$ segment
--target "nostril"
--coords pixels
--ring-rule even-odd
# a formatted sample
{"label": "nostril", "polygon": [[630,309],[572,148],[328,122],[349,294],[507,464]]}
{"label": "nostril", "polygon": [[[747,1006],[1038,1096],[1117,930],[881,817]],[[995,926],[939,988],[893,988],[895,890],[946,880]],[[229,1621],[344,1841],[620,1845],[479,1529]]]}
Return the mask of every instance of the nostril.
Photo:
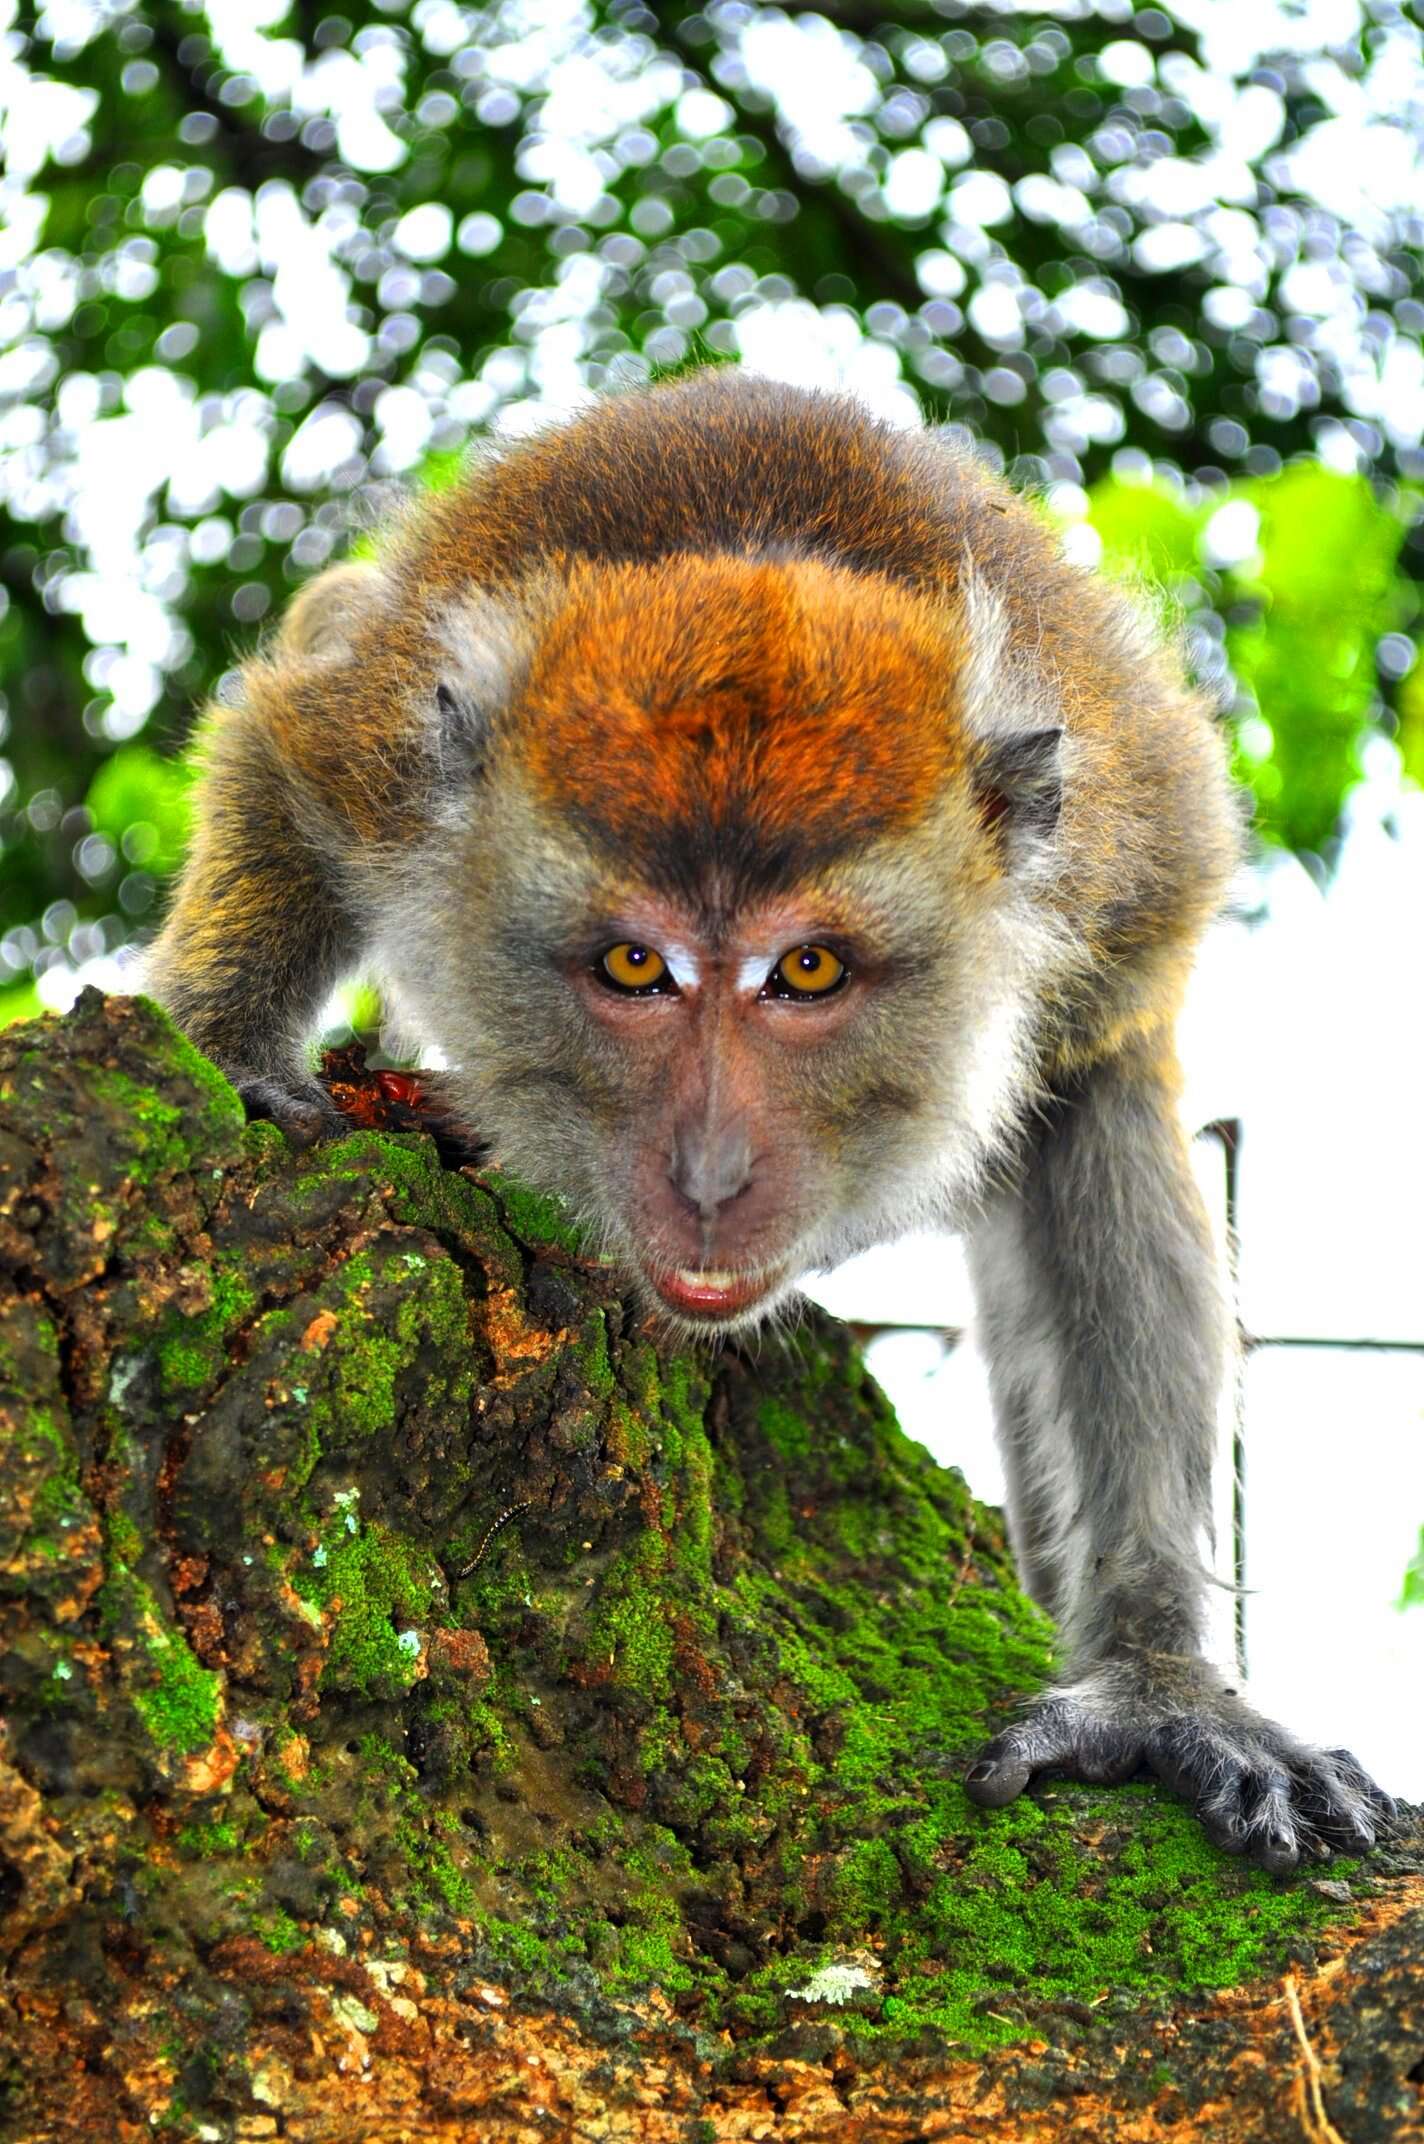
{"label": "nostril", "polygon": [[715,1187],[707,1187],[682,1180],[670,1169],[668,1180],[679,1201],[695,1216],[704,1221],[710,1221],[735,1203],[750,1188],[751,1178],[749,1173],[719,1196]]}
{"label": "nostril", "polygon": [[748,1138],[740,1128],[732,1127],[714,1137],[690,1136],[677,1142],[666,1175],[681,1199],[704,1220],[711,1218],[743,1194],[752,1181],[753,1159]]}
{"label": "nostril", "polygon": [[687,1209],[689,1213],[698,1218],[702,1218],[702,1209],[698,1201],[686,1188],[675,1169],[669,1168],[666,1173],[667,1180],[679,1204]]}

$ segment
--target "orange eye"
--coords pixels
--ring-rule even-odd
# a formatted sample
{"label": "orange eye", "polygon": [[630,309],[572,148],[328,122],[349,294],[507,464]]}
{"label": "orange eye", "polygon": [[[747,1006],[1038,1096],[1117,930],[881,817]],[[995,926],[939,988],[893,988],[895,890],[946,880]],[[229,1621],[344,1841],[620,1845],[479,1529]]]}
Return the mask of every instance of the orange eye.
{"label": "orange eye", "polygon": [[599,959],[597,970],[602,979],[621,991],[638,992],[658,989],[668,981],[668,970],[662,956],[652,948],[628,942],[621,942],[606,950]]}
{"label": "orange eye", "polygon": [[849,973],[844,964],[828,947],[821,945],[805,945],[788,952],[778,963],[772,979],[773,993],[778,995],[809,996],[824,996],[839,988]]}

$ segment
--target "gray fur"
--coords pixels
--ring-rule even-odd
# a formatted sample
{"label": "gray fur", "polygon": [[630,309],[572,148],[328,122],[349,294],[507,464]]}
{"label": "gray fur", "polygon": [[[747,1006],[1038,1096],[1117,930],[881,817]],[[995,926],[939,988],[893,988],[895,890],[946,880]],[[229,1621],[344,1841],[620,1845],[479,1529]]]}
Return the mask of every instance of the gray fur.
{"label": "gray fur", "polygon": [[[1228,1360],[1227,1324],[1211,1241],[1177,1122],[1174,1098],[1147,1067],[1117,1059],[1083,1076],[1073,1092],[1049,1104],[1035,1129],[1021,1184],[1002,1196],[970,1244],[998,1402],[1020,1449],[1030,1419],[1060,1455],[1066,1425],[1071,1465],[1032,1466],[1036,1491],[1033,1560],[1048,1564],[1065,1637],[1075,1658],[1126,1648],[1194,1649],[1200,1640],[1202,1588],[1195,1547],[1211,1528],[1210,1481],[1218,1402]],[[1091,1600],[1082,1599],[1082,1573],[1093,1572]]]}
{"label": "gray fur", "polygon": [[990,1807],[1011,1799],[1043,1767],[1104,1781],[1147,1767],[1193,1800],[1213,1840],[1280,1873],[1320,1847],[1367,1848],[1393,1807],[1346,1753],[1313,1750],[1254,1713],[1203,1655],[1211,1470],[1219,1399],[1232,1351],[1216,1260],[1177,1119],[1174,1089],[1161,1071],[1121,1054],[1048,1104],[1035,1128],[1016,1187],[998,1196],[971,1237],[971,1257],[1010,1487],[1010,1523],[1025,1582],[1059,1623],[1065,1651],[1061,1681],[991,1745],[970,1776],[969,1792]]}

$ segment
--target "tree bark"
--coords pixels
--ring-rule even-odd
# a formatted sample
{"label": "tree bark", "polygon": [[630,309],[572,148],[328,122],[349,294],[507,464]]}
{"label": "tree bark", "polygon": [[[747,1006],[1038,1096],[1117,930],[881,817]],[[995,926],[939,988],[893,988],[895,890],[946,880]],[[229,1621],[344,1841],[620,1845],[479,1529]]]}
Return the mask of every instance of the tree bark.
{"label": "tree bark", "polygon": [[901,1433],[845,1335],[814,1316],[792,1338],[695,1358],[664,1352],[555,1207],[486,1169],[446,1167],[429,1135],[368,1129],[295,1155],[148,1004],[88,993],[70,1015],[0,1035],[0,2133],[33,2144],[81,2138],[611,2140],[1237,2138],[1424,2138],[1424,1880],[1416,1836],[1371,1861],[1276,1881],[1220,1857],[1158,1788],[1050,1785],[997,1815],[973,1810],[959,1782],[973,1747],[1047,1668],[1047,1627],[1015,1588],[1000,1519]]}

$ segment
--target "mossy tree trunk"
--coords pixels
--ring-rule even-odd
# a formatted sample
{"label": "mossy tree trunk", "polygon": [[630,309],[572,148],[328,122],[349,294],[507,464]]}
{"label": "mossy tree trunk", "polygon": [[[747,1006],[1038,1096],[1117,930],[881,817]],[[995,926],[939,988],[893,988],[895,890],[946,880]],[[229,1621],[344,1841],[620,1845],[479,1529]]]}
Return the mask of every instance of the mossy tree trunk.
{"label": "mossy tree trunk", "polygon": [[1281,1884],[1220,1858],[1157,1790],[1050,1788],[996,1816],[973,1811],[959,1785],[967,1753],[1047,1665],[1046,1629],[1015,1588],[1000,1521],[902,1434],[842,1333],[813,1318],[793,1341],[701,1358],[663,1354],[551,1207],[490,1173],[444,1167],[428,1136],[365,1131],[297,1156],[149,1006],[85,995],[72,1016],[0,1036],[0,2130],[5,2137],[631,2138],[1284,2135],[1309,2065],[1279,1975],[1294,1960],[1333,2115],[1351,2144],[1424,2133],[1413,2026],[1422,1917],[1417,1857],[1384,1857],[1372,1901],[1350,1900],[1353,1869]]}

